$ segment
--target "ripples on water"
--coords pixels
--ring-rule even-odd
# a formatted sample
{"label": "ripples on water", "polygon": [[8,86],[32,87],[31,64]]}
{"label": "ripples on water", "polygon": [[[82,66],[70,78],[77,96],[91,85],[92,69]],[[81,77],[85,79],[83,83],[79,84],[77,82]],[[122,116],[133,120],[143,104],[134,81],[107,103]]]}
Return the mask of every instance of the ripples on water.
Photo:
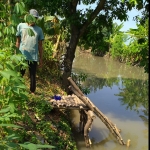
{"label": "ripples on water", "polygon": [[[84,84],[84,86],[90,89],[90,92],[87,96],[113,123],[117,125],[118,128],[122,130],[121,135],[125,143],[129,138],[131,141],[131,145],[128,150],[148,150],[148,75],[144,73],[144,69],[137,67],[129,66],[110,59],[106,59],[101,57],[96,57],[89,54],[81,54],[76,56],[73,65],[73,72],[76,73],[80,73],[80,72],[88,74],[88,78]],[[124,150],[128,148],[119,144],[106,127],[101,121],[98,117],[94,120],[92,130],[89,134],[92,141],[92,150]],[[86,150],[83,136],[76,132],[75,134],[78,147],[78,150]],[[77,110],[72,112],[73,121],[76,127],[78,127],[79,119],[79,114]]]}

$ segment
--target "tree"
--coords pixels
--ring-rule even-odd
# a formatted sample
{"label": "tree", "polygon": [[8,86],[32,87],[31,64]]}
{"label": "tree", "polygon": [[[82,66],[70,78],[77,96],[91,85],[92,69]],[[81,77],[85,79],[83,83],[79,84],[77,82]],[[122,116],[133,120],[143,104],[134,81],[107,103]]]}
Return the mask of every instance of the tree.
{"label": "tree", "polygon": [[[66,53],[64,60],[64,70],[62,78],[63,78],[63,84],[66,91],[68,91],[68,87],[69,83],[67,79],[71,74],[72,68],[72,64],[75,57],[76,46],[78,45],[79,40],[84,34],[88,32],[88,27],[97,17],[97,24],[100,24],[105,26],[106,27],[112,23],[113,19],[118,19],[122,21],[126,21],[128,18],[127,14],[128,10],[130,10],[134,7],[138,6],[137,9],[141,9],[144,7],[143,2],[143,0],[135,1],[137,0],[121,0],[123,1],[113,0],[108,1],[106,0],[57,0],[53,1],[49,0],[37,0],[35,3],[43,6],[41,10],[41,12],[46,12],[44,11],[50,12],[50,15],[58,14],[61,18],[65,18],[64,21],[69,27],[70,37],[69,44],[67,48]],[[81,3],[86,6],[90,5],[91,4],[96,4],[96,5],[95,9],[89,7],[85,10],[84,11],[80,10],[77,9],[77,6],[81,4]]]}
{"label": "tree", "polygon": [[130,35],[130,37],[131,41],[128,47],[128,48],[132,53],[132,57],[134,58],[133,63],[139,63],[140,66],[144,67],[145,72],[148,73],[149,73],[149,50],[148,35],[149,31],[148,33],[148,21],[150,20],[146,19],[144,24],[137,24],[138,29],[131,29],[126,33]]}
{"label": "tree", "polygon": [[[134,7],[135,7],[139,10],[140,10],[146,6],[144,5],[146,5],[144,0],[119,0],[121,1],[115,0],[63,0],[54,0],[56,1],[48,0],[35,0],[33,1],[27,0],[23,2],[25,2],[28,8],[29,9],[34,7],[35,9],[39,10],[39,13],[45,15],[50,15],[52,16],[57,15],[64,20],[62,20],[62,25],[69,27],[68,31],[70,36],[69,43],[66,49],[66,53],[64,59],[64,68],[62,77],[65,90],[68,91],[68,88],[69,82],[67,79],[71,74],[73,61],[75,57],[75,53],[79,40],[84,34],[88,34],[88,28],[92,23],[94,21],[98,24],[107,28],[111,25],[114,19],[117,19],[122,21],[126,21],[128,18],[127,14],[128,10],[130,10]],[[83,10],[84,11],[77,9],[77,6],[81,4],[82,2],[82,5],[87,6],[87,9]],[[96,7],[94,9],[88,6],[94,3]]]}

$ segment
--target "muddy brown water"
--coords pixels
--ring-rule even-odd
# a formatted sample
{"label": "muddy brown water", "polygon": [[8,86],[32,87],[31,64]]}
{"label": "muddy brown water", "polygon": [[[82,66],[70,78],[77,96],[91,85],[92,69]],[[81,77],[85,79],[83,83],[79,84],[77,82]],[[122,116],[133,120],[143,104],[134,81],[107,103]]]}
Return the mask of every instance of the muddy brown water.
{"label": "muddy brown water", "polygon": [[[148,74],[144,73],[143,69],[138,67],[126,65],[110,59],[99,57],[93,56],[89,54],[81,54],[77,53],[75,59],[73,63],[73,72],[78,74],[82,72],[87,74],[88,76],[87,80],[83,84],[85,87],[90,89],[90,93],[86,95],[94,104],[98,108],[121,130],[121,136],[125,142],[129,139],[131,140],[130,147],[123,146],[119,144],[110,132],[102,121],[97,117],[94,120],[92,127],[92,129],[89,134],[92,144],[90,149],[95,150],[148,150],[148,117]],[[74,132],[78,150],[88,150],[85,146],[84,137],[81,133],[78,132],[79,122],[79,114],[77,110],[72,110],[72,121],[76,129]]]}

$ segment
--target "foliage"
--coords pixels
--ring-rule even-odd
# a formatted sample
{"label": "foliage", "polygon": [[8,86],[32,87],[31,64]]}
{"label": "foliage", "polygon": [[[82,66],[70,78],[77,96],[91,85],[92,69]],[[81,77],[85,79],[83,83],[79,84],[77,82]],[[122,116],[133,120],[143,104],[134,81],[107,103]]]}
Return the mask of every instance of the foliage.
{"label": "foliage", "polygon": [[81,73],[76,74],[78,73],[72,73],[72,75],[71,76],[73,80],[76,84],[81,90],[85,95],[86,93],[86,95],[90,93],[90,89],[86,87],[85,88],[83,83],[86,81],[87,77],[87,74]]}
{"label": "foliage", "polygon": [[115,22],[112,27],[112,31],[110,35],[108,40],[106,39],[107,42],[109,42],[109,52],[112,57],[115,58],[119,59],[119,60],[123,58],[123,49],[125,48],[125,44],[123,43],[125,43],[127,39],[127,35],[123,34],[120,30],[123,26],[123,23],[122,23],[119,25],[118,26]]}
{"label": "foliage", "polygon": [[51,149],[56,148],[53,146],[45,145],[35,144],[28,142],[27,142],[23,144],[19,144],[20,146],[26,149],[31,150],[40,150],[42,147],[42,149],[46,148],[50,148]]}
{"label": "foliage", "polygon": [[[0,67],[0,118],[0,123],[4,125],[0,127],[0,149],[7,149],[14,148],[21,149],[26,148],[30,149],[31,146],[37,148],[42,144],[35,135],[25,128],[21,129],[15,126],[18,123],[23,123],[23,127],[29,126],[27,127],[38,129],[43,131],[42,134],[48,140],[47,144],[54,144],[52,142],[53,138],[58,141],[56,146],[59,149],[63,149],[62,147],[73,149],[75,149],[75,147],[71,137],[63,138],[66,136],[60,136],[61,132],[55,135],[56,132],[48,128],[49,126],[48,121],[44,121],[43,123],[47,128],[43,127],[42,124],[33,121],[35,118],[30,118],[28,113],[32,112],[38,121],[46,115],[47,109],[44,110],[45,107],[51,110],[46,104],[35,101],[31,103],[34,107],[31,107],[35,112],[30,111],[29,111],[28,94],[24,79],[20,75],[19,71],[21,66],[22,67],[26,68],[27,66],[22,55],[18,51],[15,47],[15,40],[16,26],[21,22],[30,22],[34,21],[34,18],[28,14],[28,10],[33,7],[38,10],[44,16],[36,22],[42,28],[46,36],[56,34],[46,41],[44,47],[45,49],[44,60],[45,67],[42,71],[46,74],[51,73],[51,66],[58,68],[60,59],[55,60],[52,56],[54,49],[52,39],[59,42],[57,37],[61,36],[60,41],[69,42],[65,56],[64,71],[66,74],[65,78],[71,75],[72,64],[76,47],[80,38],[83,37],[80,42],[85,46],[93,46],[93,52],[96,53],[96,50],[105,50],[107,48],[108,41],[103,40],[108,40],[111,30],[111,24],[113,19],[118,19],[126,21],[128,19],[127,12],[129,10],[136,6],[140,9],[143,8],[142,4],[142,0],[138,1],[125,0],[121,1],[111,0],[113,1],[106,2],[102,0],[97,3],[98,8],[94,10],[90,7],[84,11],[76,9],[77,5],[81,3],[77,1],[64,0],[62,1],[58,0],[54,1],[46,0],[35,0],[37,1],[26,0],[23,2],[14,0],[10,1],[0,0],[0,17],[0,48],[1,46],[0,58],[1,62]],[[141,65],[147,67],[147,51],[147,41],[141,42],[141,39],[147,39],[147,35],[142,37],[136,37],[135,43],[130,46],[134,51],[134,44],[142,51],[137,50],[141,57],[136,57],[136,63],[142,57],[146,58],[141,61]],[[70,135],[70,128],[65,124],[66,120],[58,123],[57,130],[58,132],[61,126]],[[49,18],[49,16],[55,16],[55,20],[57,15],[64,21],[54,22],[53,18]],[[95,3],[97,1],[86,1],[82,0],[81,2],[86,5]],[[60,72],[55,69],[52,72],[51,76],[60,75]],[[79,85],[87,77],[82,74],[79,78],[81,78]],[[88,38],[89,45],[85,42],[85,38]],[[145,31],[139,24],[140,31]],[[23,142],[30,140],[31,143],[25,143]],[[119,36],[114,39],[118,42]],[[29,35],[33,34],[29,29]],[[138,35],[136,31],[133,35]],[[116,53],[119,54],[119,48]],[[132,54],[129,60],[132,60]],[[50,64],[54,62],[54,66]],[[86,94],[88,91],[84,90]],[[37,109],[35,109],[37,102]],[[65,79],[63,83],[66,83]],[[97,43],[97,38],[99,39]]]}
{"label": "foliage", "polygon": [[132,51],[135,55],[134,60],[134,62],[139,62],[140,66],[143,66],[145,70],[145,72],[148,72],[149,74],[149,51],[148,34],[148,23],[149,19],[147,19],[144,25],[138,24],[137,25],[138,28],[136,29],[130,29],[128,33],[129,33],[131,37],[131,41],[134,41],[129,44],[129,49],[132,48],[131,52]]}
{"label": "foliage", "polygon": [[127,56],[130,54],[126,51],[127,49],[127,47],[125,43],[127,37],[128,36],[123,33],[118,33],[120,34],[116,34],[110,47],[110,51],[109,52],[112,57],[119,60],[121,62],[126,62],[125,60],[125,56]]}
{"label": "foliage", "polygon": [[[110,53],[113,57],[118,59],[119,61],[127,63],[132,65],[136,65],[144,67],[145,71],[149,73],[148,67],[149,63],[148,64],[149,54],[148,37],[148,18],[144,25],[138,24],[137,25],[137,29],[131,29],[125,33],[115,31],[115,35],[112,34],[110,38],[110,42],[111,46],[110,47]],[[130,42],[127,46],[126,44],[127,38]],[[121,29],[122,28],[118,28],[118,31]]]}
{"label": "foliage", "polygon": [[[30,150],[41,148],[55,148],[52,146],[48,145],[44,145],[29,143],[20,144],[19,141],[24,143],[23,139],[22,141],[23,135],[17,135],[17,132],[21,132],[26,130],[22,129],[22,131],[21,131],[19,126],[13,125],[24,120],[27,124],[31,125],[28,114],[26,112],[28,109],[27,103],[28,97],[27,88],[26,88],[24,79],[23,79],[18,71],[19,71],[20,66],[22,66],[27,67],[27,66],[24,62],[22,55],[11,55],[6,51],[1,50],[0,56],[0,60],[4,63],[1,64],[0,77],[0,87],[1,85],[0,92],[0,99],[1,97],[0,104],[0,121],[2,128],[1,127],[0,144],[0,148],[3,149],[5,148],[20,149],[19,146],[24,147]],[[39,110],[42,108],[44,113],[46,110],[46,108],[43,102],[41,105],[40,103],[40,109],[36,108]]]}
{"label": "foliage", "polygon": [[[140,1],[134,0],[124,0],[118,1],[114,0],[110,1],[103,0],[99,1],[93,1],[87,0],[89,1],[81,0],[82,1],[73,0],[69,1],[63,0],[62,1],[58,0],[53,1],[49,0],[36,0],[36,2],[27,1],[29,9],[34,6],[41,13],[45,15],[53,15],[51,16],[57,15],[62,20],[60,27],[66,27],[68,32],[65,37],[65,42],[68,41],[68,46],[67,46],[63,64],[63,73],[62,77],[66,92],[67,91],[69,83],[67,79],[71,74],[73,61],[75,56],[76,47],[78,44],[83,47],[87,48],[91,48],[94,54],[102,56],[109,51],[110,45],[108,42],[112,27],[112,23],[115,18],[122,21],[128,21],[128,16],[127,12],[135,8],[144,12],[143,15],[146,16],[148,8],[143,11],[144,7],[147,7],[149,3],[148,1],[138,0]],[[85,9],[78,9],[81,3]],[[96,7],[94,8],[90,7],[93,3]],[[119,50],[116,51],[119,53]]]}
{"label": "foliage", "polygon": [[[60,114],[60,118],[56,120],[45,121],[43,120],[38,123],[36,127],[41,130],[41,134],[42,134],[44,139],[50,144],[52,144],[57,147],[56,148],[57,150],[62,149],[76,149],[75,146],[74,140],[73,142],[71,135],[72,137],[72,132],[70,127],[69,124],[70,124],[66,118],[68,117],[64,117]],[[53,113],[59,113],[57,110],[56,112]],[[53,142],[54,141],[56,142]]]}
{"label": "foliage", "polygon": [[107,22],[106,17],[105,19],[104,16],[100,16],[96,18],[92,23],[92,24],[89,25],[88,29],[84,35],[80,38],[78,46],[83,47],[85,51],[86,50],[91,49],[91,51],[94,55],[103,56],[109,51],[109,43],[107,41],[109,38],[111,32],[111,28],[112,24],[111,22],[108,26],[110,27],[106,27],[107,25],[106,23],[104,26],[103,22],[100,24],[96,23],[99,22],[103,17],[104,22],[108,23]]}
{"label": "foliage", "polygon": [[[30,111],[31,108],[35,111],[33,116],[39,119],[45,115],[46,113],[51,111],[51,106],[45,101],[36,102],[34,99],[34,102],[30,102],[33,104],[36,103],[33,108],[30,105],[29,98],[32,98],[28,94],[28,92],[24,78],[21,77],[20,72],[20,67],[27,68],[27,65],[24,58],[20,52],[15,47],[14,43],[16,38],[15,34],[16,32],[16,27],[19,22],[30,22],[34,21],[34,18],[26,12],[25,6],[23,2],[17,2],[11,1],[11,6],[9,2],[1,1],[0,4],[0,8],[2,8],[1,15],[0,28],[4,30],[0,30],[0,37],[1,39],[0,44],[1,48],[0,53],[0,62],[1,60],[0,69],[0,149],[27,149],[32,150],[48,148],[55,148],[60,146],[58,145],[62,145],[64,138],[60,144],[58,140],[56,147],[49,145],[49,142],[53,144],[52,139],[47,143],[43,143],[37,139],[39,138],[33,134],[35,133],[30,131],[31,129],[36,131],[36,128],[34,129],[34,123],[31,118]],[[75,143],[70,143],[71,146],[67,145],[68,140],[65,144],[70,148],[70,146],[75,150]],[[36,22],[40,24],[40,19]],[[29,35],[33,35],[32,34],[29,30]],[[44,130],[43,134],[46,134]],[[58,137],[55,134],[54,137]],[[69,140],[72,140],[71,136]],[[16,125],[19,124],[20,126]],[[49,121],[44,121],[47,122]],[[65,133],[68,134],[70,133]]]}

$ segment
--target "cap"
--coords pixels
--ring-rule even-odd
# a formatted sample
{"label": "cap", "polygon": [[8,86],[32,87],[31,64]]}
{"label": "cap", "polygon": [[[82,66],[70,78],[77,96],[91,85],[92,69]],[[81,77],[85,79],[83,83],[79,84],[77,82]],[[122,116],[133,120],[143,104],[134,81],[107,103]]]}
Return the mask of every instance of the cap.
{"label": "cap", "polygon": [[39,16],[38,12],[36,11],[38,10],[32,9],[29,11],[30,15],[34,15],[33,16],[38,18]]}

